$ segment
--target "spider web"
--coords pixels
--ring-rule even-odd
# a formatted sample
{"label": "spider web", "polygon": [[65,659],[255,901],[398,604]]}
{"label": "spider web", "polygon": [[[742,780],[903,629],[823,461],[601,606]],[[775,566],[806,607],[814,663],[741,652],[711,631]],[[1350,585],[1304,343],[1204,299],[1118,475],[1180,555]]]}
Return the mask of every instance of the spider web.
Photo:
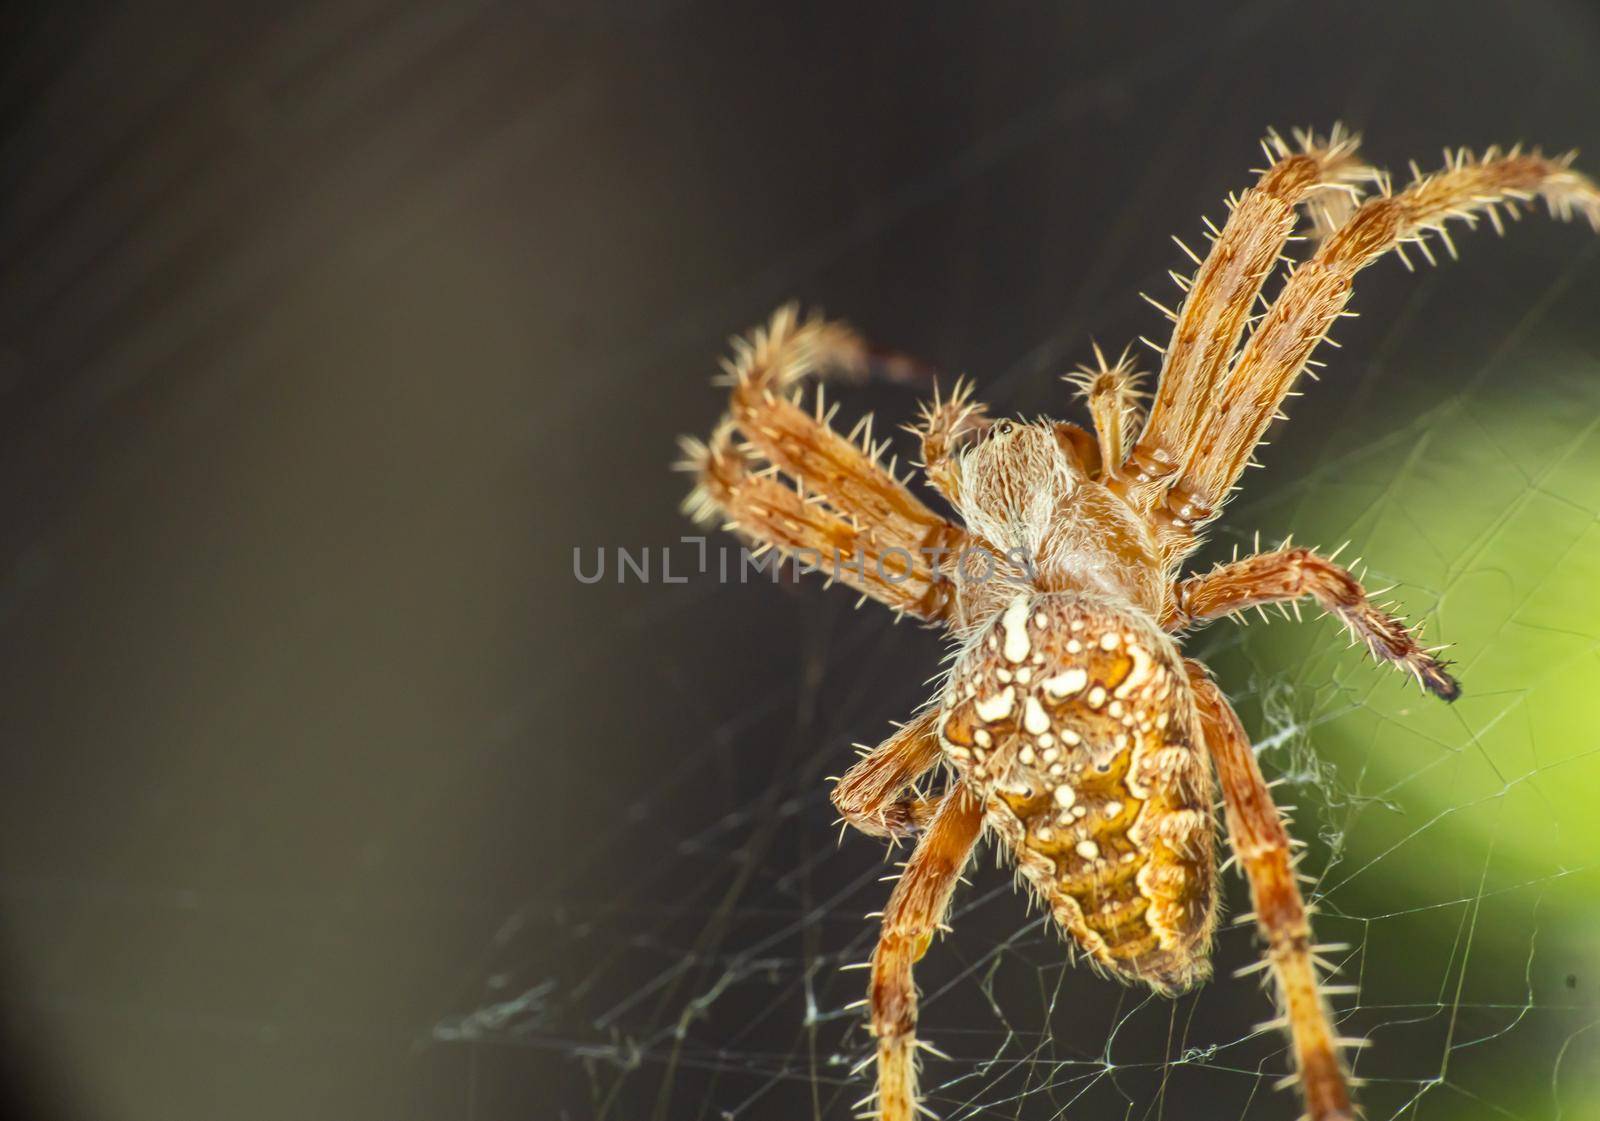
{"label": "spider web", "polygon": [[[1592,133],[1592,16],[1548,2],[1484,35],[1451,5],[1242,6],[1224,18],[1192,6],[1105,5],[928,19],[925,11],[693,2],[434,5],[357,1],[108,21],[72,6],[14,41],[12,184],[1,388],[7,395],[7,676],[6,935],[18,948],[16,1035],[123,1116],[542,1118],[679,1121],[844,1118],[871,1087],[861,974],[899,852],[835,826],[826,779],[925,700],[941,641],[816,583],[575,588],[567,550],[674,540],[672,437],[707,427],[719,403],[703,387],[721,338],[797,295],[852,316],[875,336],[968,370],[999,414],[1065,413],[1058,375],[1102,342],[1154,333],[1136,289],[1162,294],[1164,233],[1198,234],[1197,203],[1238,187],[1256,129],[1344,116],[1391,167],[1441,141],[1583,143]],[[1364,658],[1329,621],[1213,626],[1188,642],[1233,697],[1303,841],[1318,938],[1338,944],[1340,1031],[1372,1042],[1355,1059],[1367,1119],[1600,1117],[1600,672],[1600,355],[1595,349],[1600,253],[1584,232],[1533,219],[1506,241],[1463,237],[1464,264],[1409,278],[1391,261],[1364,275],[1353,322],[1197,565],[1262,538],[1349,547],[1436,640],[1454,642],[1466,695],[1446,707]],[[945,1119],[1279,1119],[1295,1115],[1270,996],[1234,972],[1259,960],[1252,930],[1223,925],[1212,983],[1171,1001],[1072,968],[1066,946],[986,850],[972,866],[944,934],[919,966],[927,1105]],[[911,394],[870,386],[846,405],[909,421]],[[1246,909],[1244,883],[1227,874],[1228,912]]]}
{"label": "spider web", "polygon": [[[1251,547],[1254,529],[1368,557],[1367,586],[1384,587],[1455,649],[1467,694],[1453,707],[1424,698],[1400,675],[1369,664],[1330,621],[1216,626],[1189,642],[1230,691],[1309,853],[1316,931],[1354,992],[1333,999],[1341,1034],[1371,1041],[1354,1061],[1368,1118],[1586,1118],[1600,1111],[1596,836],[1592,807],[1600,786],[1596,657],[1600,625],[1600,361],[1541,335],[1597,268],[1591,249],[1542,291],[1500,304],[1511,324],[1445,396],[1373,390],[1398,380],[1432,335],[1419,324],[1446,295],[1432,279],[1411,291],[1370,361],[1352,375],[1351,400],[1387,404],[1381,419],[1349,413],[1308,437],[1309,449],[1267,452],[1268,474],[1294,479],[1237,501],[1211,551]],[[867,958],[888,887],[882,844],[836,830],[823,776],[843,768],[849,739],[871,739],[921,698],[911,683],[934,667],[936,643],[805,587],[792,599],[793,683],[710,721],[663,770],[658,787],[631,804],[549,895],[508,917],[458,1009],[434,1025],[431,1045],[466,1050],[479,1068],[531,1050],[544,1053],[567,1116],[692,1118],[841,1117],[869,1090],[871,1045],[859,1006],[866,974],[844,969]],[[1287,1117],[1294,1104],[1272,1086],[1288,1070],[1282,1035],[1255,1029],[1274,1014],[1270,996],[1233,972],[1258,960],[1253,930],[1223,922],[1212,983],[1167,1001],[1072,968],[1060,937],[986,856],[973,864],[944,935],[919,966],[923,1034],[949,1058],[928,1057],[923,1075],[927,1105],[942,1118]],[[771,760],[760,787],[730,781],[730,809],[670,838],[652,824],[676,792],[743,774],[753,751]],[[575,886],[625,852],[628,872],[599,895]],[[705,589],[686,610],[706,610],[709,596],[777,595],[759,587]],[[1247,909],[1244,883],[1228,875],[1227,910]]]}

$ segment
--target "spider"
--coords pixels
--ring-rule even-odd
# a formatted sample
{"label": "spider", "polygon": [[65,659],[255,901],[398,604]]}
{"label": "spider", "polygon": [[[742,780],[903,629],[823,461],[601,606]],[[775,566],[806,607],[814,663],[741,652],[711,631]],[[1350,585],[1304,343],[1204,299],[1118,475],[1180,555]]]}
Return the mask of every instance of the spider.
{"label": "spider", "polygon": [[[788,557],[834,557],[836,578],[894,611],[949,630],[954,645],[936,697],[834,784],[832,799],[847,824],[880,839],[918,838],[882,916],[867,989],[878,1082],[864,1102],[881,1121],[909,1121],[919,1110],[915,964],[944,925],[956,881],[986,828],[1080,955],[1103,974],[1171,996],[1207,979],[1218,905],[1214,771],[1232,850],[1249,883],[1256,925],[1294,1063],[1290,1076],[1312,1121],[1352,1118],[1351,1077],[1343,1052],[1365,1041],[1339,1037],[1327,1005],[1326,972],[1298,884],[1293,843],[1238,717],[1203,665],[1180,654],[1178,639],[1194,626],[1263,605],[1315,600],[1369,650],[1448,702],[1460,692],[1448,669],[1402,620],[1372,603],[1357,577],[1329,556],[1290,544],[1181,576],[1302,371],[1349,301],[1356,272],[1409,244],[1431,259],[1430,235],[1455,254],[1445,220],[1500,222],[1537,195],[1560,218],[1579,210],[1600,231],[1600,189],[1560,159],[1517,149],[1447,152],[1445,167],[1400,189],[1357,158],[1357,138],[1336,127],[1328,136],[1267,134],[1267,168],[1212,231],[1210,251],[1191,276],[1172,275],[1185,294],[1176,312],[1157,305],[1174,324],[1148,412],[1128,352],[1071,374],[1093,421],[1092,433],[1069,422],[991,420],[966,383],[924,405],[917,425],[925,480],[960,516],[953,522],[922,503],[881,459],[887,444],[834,431],[819,388],[814,410],[802,406],[802,381],[823,371],[860,377],[898,363],[842,325],[782,309],[723,362],[731,406],[707,442],[686,439],[683,466],[698,478],[685,510]],[[1270,303],[1260,293],[1303,218],[1314,249],[1289,271]],[[949,778],[941,794],[926,793],[920,781],[941,764]]]}

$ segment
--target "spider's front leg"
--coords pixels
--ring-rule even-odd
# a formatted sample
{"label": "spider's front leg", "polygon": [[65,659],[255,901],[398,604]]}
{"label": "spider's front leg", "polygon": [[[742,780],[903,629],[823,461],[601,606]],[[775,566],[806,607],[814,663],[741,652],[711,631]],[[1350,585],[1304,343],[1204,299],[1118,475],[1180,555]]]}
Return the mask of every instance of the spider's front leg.
{"label": "spider's front leg", "polygon": [[872,956],[869,998],[873,1033],[877,1041],[876,1114],[880,1121],[913,1121],[920,1108],[917,1081],[916,1047],[917,997],[912,969],[945,921],[953,891],[981,833],[984,817],[982,802],[963,784],[956,784],[943,796],[933,818],[907,863],[884,912],[880,937]]}
{"label": "spider's front leg", "polygon": [[1136,370],[1127,350],[1113,363],[1109,362],[1097,344],[1094,348],[1096,363],[1093,367],[1085,365],[1064,379],[1076,387],[1090,410],[1096,445],[1095,456],[1099,462],[1094,475],[1103,480],[1117,479],[1120,475],[1139,416],[1141,393],[1139,385],[1142,374]]}
{"label": "spider's front leg", "polygon": [[1449,702],[1460,696],[1460,686],[1440,661],[1418,643],[1415,634],[1403,621],[1371,604],[1361,583],[1348,570],[1306,548],[1285,548],[1246,557],[1181,581],[1174,590],[1173,601],[1165,625],[1175,630],[1268,604],[1291,603],[1309,595],[1327,612],[1336,616],[1353,635],[1363,641],[1374,658],[1404,668],[1428,691]]}
{"label": "spider's front leg", "polygon": [[922,406],[919,423],[908,429],[920,439],[923,469],[928,482],[953,505],[960,503],[954,464],[955,455],[968,440],[986,430],[990,423],[986,416],[986,406],[973,400],[974,384],[966,379],[957,379],[949,399],[940,398],[936,387],[933,401]]}
{"label": "spider's front leg", "polygon": [[1286,1029],[1291,1039],[1296,1072],[1285,1083],[1299,1082],[1309,1121],[1349,1121],[1353,1117],[1346,1068],[1339,1049],[1359,1042],[1337,1038],[1320,984],[1308,910],[1298,888],[1290,838],[1238,718],[1203,666],[1189,659],[1185,664],[1194,692],[1202,737],[1214,764],[1223,794],[1231,844],[1250,885],[1257,928],[1267,947],[1267,957],[1277,986],[1281,1015],[1278,1025]]}
{"label": "spider's front leg", "polygon": [[1182,533],[1170,533],[1166,552],[1174,558],[1193,550],[1193,529],[1211,518],[1225,501],[1310,357],[1351,298],[1356,274],[1376,260],[1412,241],[1432,259],[1425,237],[1432,234],[1454,252],[1445,223],[1455,218],[1474,225],[1481,214],[1500,226],[1499,206],[1513,209],[1522,201],[1541,196],[1553,214],[1564,218],[1580,212],[1600,232],[1600,186],[1570,168],[1572,156],[1553,158],[1514,149],[1507,154],[1491,148],[1479,159],[1464,151],[1451,155],[1446,168],[1430,176],[1420,176],[1403,190],[1368,200],[1324,240],[1311,258],[1294,269],[1236,359],[1216,383],[1212,408],[1191,417],[1183,427],[1183,453],[1169,482],[1168,508],[1178,516]]}
{"label": "spider's front leg", "polygon": [[915,782],[937,765],[943,756],[937,737],[939,710],[930,708],[871,751],[836,782],[830,797],[845,823],[865,834],[898,840],[911,835],[926,825],[937,806],[937,800],[911,791]]}
{"label": "spider's front leg", "polygon": [[872,447],[869,423],[863,447],[830,428],[819,397],[815,412],[798,405],[799,386],[808,375],[831,368],[862,376],[885,361],[844,326],[817,319],[801,322],[792,307],[777,312],[768,327],[736,342],[736,359],[724,364],[731,390],[728,414],[707,443],[685,439],[682,468],[694,472],[699,482],[685,503],[686,511],[703,523],[723,518],[732,529],[789,557],[807,561],[866,595],[900,611],[931,622],[945,621],[953,602],[952,587],[940,571],[940,558],[959,554],[970,542],[965,532],[925,506],[877,458],[883,447]]}
{"label": "spider's front leg", "polygon": [[[1371,171],[1356,157],[1357,139],[1336,126],[1325,140],[1303,134],[1298,152],[1272,133],[1264,145],[1272,162],[1255,185],[1231,204],[1231,214],[1191,279],[1178,281],[1187,294],[1173,318],[1173,330],[1148,418],[1128,461],[1129,490],[1139,504],[1155,510],[1173,474],[1181,468],[1191,436],[1205,414],[1217,406],[1217,388],[1250,318],[1263,285],[1296,227],[1300,207],[1318,204],[1339,214],[1349,207],[1354,184],[1371,177]],[[1332,223],[1318,218],[1319,233]]]}

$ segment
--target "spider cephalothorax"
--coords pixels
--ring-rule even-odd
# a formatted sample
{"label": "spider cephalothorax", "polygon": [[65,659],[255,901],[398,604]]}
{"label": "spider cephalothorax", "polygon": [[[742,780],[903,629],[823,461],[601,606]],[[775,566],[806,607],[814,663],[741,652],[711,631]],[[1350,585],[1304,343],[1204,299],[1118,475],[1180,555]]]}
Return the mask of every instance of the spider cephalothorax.
{"label": "spider cephalothorax", "polygon": [[[698,476],[687,510],[793,557],[834,558],[833,574],[866,596],[949,631],[956,646],[940,692],[923,711],[838,780],[832,795],[846,822],[873,836],[919,839],[884,913],[868,991],[878,1070],[875,1110],[884,1121],[909,1121],[917,1110],[914,965],[942,924],[956,881],[986,825],[1065,934],[1103,972],[1171,994],[1206,978],[1218,900],[1213,775],[1220,787],[1230,843],[1246,877],[1293,1055],[1292,1074],[1313,1121],[1350,1118],[1346,1040],[1334,1033],[1287,831],[1233,709],[1201,665],[1180,655],[1176,636],[1201,622],[1310,596],[1370,650],[1448,701],[1459,691],[1445,667],[1402,621],[1371,603],[1357,578],[1329,557],[1287,545],[1179,578],[1315,349],[1349,300],[1356,272],[1385,254],[1434,235],[1450,245],[1444,221],[1491,219],[1538,195],[1563,218],[1578,210],[1600,229],[1600,190],[1561,160],[1521,152],[1451,153],[1445,168],[1400,190],[1356,159],[1356,139],[1337,129],[1325,140],[1303,134],[1297,150],[1272,134],[1265,146],[1270,166],[1230,207],[1230,217],[1191,277],[1173,276],[1185,294],[1164,357],[1156,393],[1141,427],[1137,378],[1126,361],[1098,360],[1074,378],[1093,419],[1093,435],[1070,423],[990,421],[965,387],[926,405],[917,428],[927,482],[960,514],[960,525],[929,509],[878,459],[885,447],[834,433],[819,394],[814,412],[800,406],[800,381],[830,369],[861,375],[898,360],[869,348],[845,327],[780,310],[767,327],[735,343],[729,414],[707,443],[687,440],[684,466]],[[1304,211],[1317,244],[1256,319],[1251,312]],[[941,794],[922,794],[917,781],[942,764],[950,778]]]}
{"label": "spider cephalothorax", "polygon": [[[964,524],[972,534],[1030,569],[1029,585],[1044,590],[1101,592],[1152,613],[1160,612],[1162,589],[1154,539],[1135,508],[1103,478],[1091,438],[1075,425],[1047,422],[1027,424],[1000,419],[957,456],[950,492]],[[975,610],[962,612],[965,619],[984,619],[984,606],[992,606],[984,580],[957,580],[964,604],[976,598]]]}

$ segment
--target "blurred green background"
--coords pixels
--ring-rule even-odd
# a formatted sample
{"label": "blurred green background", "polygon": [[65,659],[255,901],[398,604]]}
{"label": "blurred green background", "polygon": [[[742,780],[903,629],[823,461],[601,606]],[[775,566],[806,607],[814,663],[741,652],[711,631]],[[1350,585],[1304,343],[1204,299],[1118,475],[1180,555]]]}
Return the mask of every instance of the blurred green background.
{"label": "blurred green background", "polygon": [[[1362,1058],[1362,1071],[1425,1082],[1427,1069],[1447,1076],[1462,1095],[1452,1103],[1429,1102],[1428,1116],[1488,1117],[1497,1107],[1526,1116],[1600,1117],[1600,1037],[1592,997],[1600,959],[1600,759],[1597,651],[1600,647],[1600,371],[1591,354],[1535,340],[1544,309],[1535,303],[1501,346],[1463,370],[1461,391],[1438,402],[1400,385],[1381,390],[1390,410],[1406,420],[1373,438],[1358,418],[1344,417],[1323,458],[1296,484],[1250,507],[1257,523],[1305,541],[1343,544],[1371,564],[1367,582],[1427,616],[1433,640],[1451,641],[1465,695],[1448,708],[1367,665],[1331,620],[1299,626],[1277,620],[1222,639],[1213,661],[1229,679],[1256,682],[1255,729],[1274,743],[1265,758],[1315,789],[1295,794],[1331,856],[1319,883],[1327,910],[1361,921],[1340,924],[1340,939],[1357,930],[1360,952],[1346,968],[1362,986],[1361,1009],[1349,1020],[1381,1050]],[[1399,1057],[1386,1040],[1424,1035],[1411,1018],[1429,1027],[1439,1047]],[[1547,300],[1567,297],[1558,284]]]}

